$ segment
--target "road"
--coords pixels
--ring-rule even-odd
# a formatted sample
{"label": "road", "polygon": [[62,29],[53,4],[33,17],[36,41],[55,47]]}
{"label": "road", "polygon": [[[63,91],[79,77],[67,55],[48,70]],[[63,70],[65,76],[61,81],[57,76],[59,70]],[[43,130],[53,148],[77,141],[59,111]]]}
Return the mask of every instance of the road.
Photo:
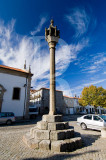
{"label": "road", "polygon": [[37,121],[41,120],[41,118],[38,118],[34,121],[22,123],[18,123],[10,126],[2,125],[0,125],[0,160],[50,160],[48,159],[53,160],[106,160],[106,139],[101,138],[101,133],[100,131],[88,130],[82,130],[76,123],[77,116],[64,116],[64,121],[69,121],[70,126],[74,126],[74,129],[75,131],[80,133],[83,141],[83,147],[73,152],[67,153],[54,153],[50,151],[48,152],[49,151],[36,150],[28,148],[23,142],[22,139],[23,135],[29,131],[30,129],[31,128],[35,126]]}

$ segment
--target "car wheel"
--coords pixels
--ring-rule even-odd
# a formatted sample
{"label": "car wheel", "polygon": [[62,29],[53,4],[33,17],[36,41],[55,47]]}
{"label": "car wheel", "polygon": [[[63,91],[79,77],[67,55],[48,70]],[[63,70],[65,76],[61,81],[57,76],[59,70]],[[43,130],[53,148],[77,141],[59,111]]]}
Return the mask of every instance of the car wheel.
{"label": "car wheel", "polygon": [[85,123],[83,123],[82,122],[81,127],[84,131],[85,129],[86,131],[87,127]]}
{"label": "car wheel", "polygon": [[13,124],[12,123],[12,121],[11,120],[7,120],[6,124],[9,125]]}

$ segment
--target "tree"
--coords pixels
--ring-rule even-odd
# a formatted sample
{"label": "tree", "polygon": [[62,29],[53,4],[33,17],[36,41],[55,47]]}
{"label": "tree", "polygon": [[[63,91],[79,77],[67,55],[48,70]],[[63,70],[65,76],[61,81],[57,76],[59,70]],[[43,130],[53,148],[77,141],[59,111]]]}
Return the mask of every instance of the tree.
{"label": "tree", "polygon": [[84,87],[84,89],[83,89],[79,100],[79,104],[82,106],[92,105],[92,106],[96,107],[100,106],[106,108],[106,89],[105,89],[102,87],[97,87],[93,85],[92,85],[88,87]]}

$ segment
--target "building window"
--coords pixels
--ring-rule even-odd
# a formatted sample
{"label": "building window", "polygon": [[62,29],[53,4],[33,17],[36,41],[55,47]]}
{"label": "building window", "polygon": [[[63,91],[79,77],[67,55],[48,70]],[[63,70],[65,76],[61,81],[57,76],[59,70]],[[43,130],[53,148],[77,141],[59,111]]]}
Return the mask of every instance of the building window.
{"label": "building window", "polygon": [[13,100],[19,100],[20,98],[20,88],[13,88]]}

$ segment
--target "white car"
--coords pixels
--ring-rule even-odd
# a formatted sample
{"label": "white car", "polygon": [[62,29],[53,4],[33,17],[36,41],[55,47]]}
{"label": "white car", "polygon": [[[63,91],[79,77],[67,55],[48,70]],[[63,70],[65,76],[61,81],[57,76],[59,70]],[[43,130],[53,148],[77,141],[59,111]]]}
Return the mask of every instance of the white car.
{"label": "white car", "polygon": [[80,127],[81,126],[82,129],[84,130],[88,128],[90,129],[101,130],[102,127],[106,127],[106,115],[101,115],[87,114],[89,115],[85,115],[81,117],[77,118],[77,123]]}

